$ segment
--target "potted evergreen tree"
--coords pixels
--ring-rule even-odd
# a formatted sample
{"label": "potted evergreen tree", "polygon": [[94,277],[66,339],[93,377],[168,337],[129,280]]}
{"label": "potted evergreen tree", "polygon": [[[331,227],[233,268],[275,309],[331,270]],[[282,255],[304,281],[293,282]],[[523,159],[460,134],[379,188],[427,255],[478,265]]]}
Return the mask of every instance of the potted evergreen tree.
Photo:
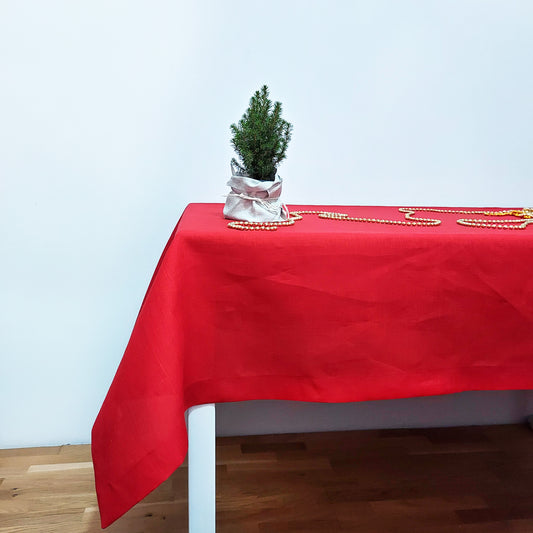
{"label": "potted evergreen tree", "polygon": [[228,218],[253,222],[270,222],[288,220],[288,210],[280,200],[282,181],[277,174],[277,166],[285,159],[287,147],[292,135],[292,125],[282,118],[282,106],[280,102],[271,103],[268,87],[264,85],[261,89],[255,92],[250,101],[249,106],[239,122],[231,125],[232,138],[231,142],[241,162],[233,158],[231,162],[232,176],[228,183],[231,188],[226,200],[224,215]]}

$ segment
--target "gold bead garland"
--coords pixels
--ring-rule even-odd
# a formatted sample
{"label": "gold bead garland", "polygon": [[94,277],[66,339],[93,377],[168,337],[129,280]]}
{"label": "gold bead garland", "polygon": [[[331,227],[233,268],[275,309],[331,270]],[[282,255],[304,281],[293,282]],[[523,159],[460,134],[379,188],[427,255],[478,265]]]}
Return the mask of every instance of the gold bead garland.
{"label": "gold bead garland", "polygon": [[518,210],[511,210],[495,212],[484,212],[485,215],[490,216],[505,216],[510,215],[527,219],[533,218],[533,208],[523,208]]}
{"label": "gold bead garland", "polygon": [[472,227],[502,229],[524,229],[533,222],[533,208],[527,208],[501,211],[469,210],[432,208],[399,208],[400,213],[404,213],[405,220],[394,220],[360,217],[352,217],[343,213],[314,210],[290,211],[288,220],[275,222],[259,222],[235,221],[228,223],[228,228],[244,231],[275,231],[280,227],[294,225],[295,221],[302,220],[303,215],[313,214],[323,219],[357,222],[409,226],[436,226],[441,224],[441,220],[428,218],[414,217],[416,212],[427,212],[449,214],[460,214],[494,216],[514,216],[519,218],[503,220],[497,222],[480,219],[468,219],[462,218],[457,220],[458,224]]}
{"label": "gold bead garland", "polygon": [[514,219],[510,220],[503,220],[496,222],[486,221],[482,219],[458,219],[457,223],[461,225],[473,227],[477,227],[497,229],[515,229],[513,230],[525,229],[529,224],[533,223],[533,219],[525,220],[518,220]]}

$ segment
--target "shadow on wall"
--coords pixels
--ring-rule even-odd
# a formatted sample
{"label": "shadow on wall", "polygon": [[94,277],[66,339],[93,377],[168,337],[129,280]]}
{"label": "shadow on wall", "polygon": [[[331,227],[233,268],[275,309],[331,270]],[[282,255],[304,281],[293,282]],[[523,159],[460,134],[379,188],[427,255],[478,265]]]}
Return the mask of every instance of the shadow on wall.
{"label": "shadow on wall", "polygon": [[473,391],[441,396],[336,404],[277,401],[254,401],[217,404],[216,409],[217,436],[221,436],[345,430],[414,427],[440,427],[520,423],[525,421],[527,416],[533,415],[533,391]]}

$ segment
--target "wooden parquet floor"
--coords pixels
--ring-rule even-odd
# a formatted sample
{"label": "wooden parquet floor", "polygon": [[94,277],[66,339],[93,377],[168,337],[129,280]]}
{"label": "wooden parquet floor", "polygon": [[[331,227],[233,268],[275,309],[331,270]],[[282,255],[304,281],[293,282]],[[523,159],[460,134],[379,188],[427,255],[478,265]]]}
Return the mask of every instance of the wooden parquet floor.
{"label": "wooden parquet floor", "polygon": [[[218,438],[217,446],[217,533],[307,532],[410,533],[533,533],[533,431],[524,425],[435,429],[383,430]],[[0,450],[0,533],[92,533],[100,531],[89,445],[9,450]],[[105,531],[111,533],[183,533],[187,532],[187,468],[185,464],[156,490]]]}

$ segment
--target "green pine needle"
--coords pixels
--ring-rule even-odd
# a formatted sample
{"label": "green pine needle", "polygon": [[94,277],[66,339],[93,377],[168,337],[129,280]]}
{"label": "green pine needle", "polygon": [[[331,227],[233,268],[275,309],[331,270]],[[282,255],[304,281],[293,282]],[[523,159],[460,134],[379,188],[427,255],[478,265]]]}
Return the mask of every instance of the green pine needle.
{"label": "green pine needle", "polygon": [[238,170],[254,179],[262,181],[274,181],[277,167],[286,157],[286,150],[292,134],[292,125],[281,117],[282,111],[282,106],[280,102],[271,103],[268,88],[265,84],[260,90],[256,91],[252,97],[248,108],[238,123],[230,126],[233,136],[231,142],[241,162],[233,158],[231,162]]}

